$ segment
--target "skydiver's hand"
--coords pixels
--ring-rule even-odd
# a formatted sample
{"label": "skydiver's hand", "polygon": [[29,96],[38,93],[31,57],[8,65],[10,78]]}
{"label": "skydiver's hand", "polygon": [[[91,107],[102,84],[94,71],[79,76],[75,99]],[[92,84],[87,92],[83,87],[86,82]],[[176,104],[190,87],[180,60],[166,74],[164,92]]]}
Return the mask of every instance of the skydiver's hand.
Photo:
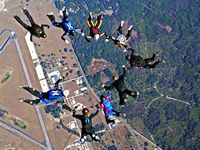
{"label": "skydiver's hand", "polygon": [[127,52],[127,49],[124,49],[123,52]]}
{"label": "skydiver's hand", "polygon": [[85,36],[85,35],[82,31],[81,36]]}

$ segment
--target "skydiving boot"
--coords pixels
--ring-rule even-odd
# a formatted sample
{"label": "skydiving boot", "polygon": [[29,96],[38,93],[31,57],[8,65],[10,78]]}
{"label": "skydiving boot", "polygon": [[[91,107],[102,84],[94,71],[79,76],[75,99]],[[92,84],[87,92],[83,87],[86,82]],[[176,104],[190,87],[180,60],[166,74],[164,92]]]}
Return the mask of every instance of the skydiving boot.
{"label": "skydiving boot", "polygon": [[134,25],[130,25],[130,28],[129,26],[128,31],[132,30],[133,26]]}
{"label": "skydiving boot", "polygon": [[124,21],[122,19],[120,26],[123,27],[124,23]]}
{"label": "skydiving boot", "polygon": [[92,138],[96,141],[100,141],[100,137],[94,134],[92,134]]}
{"label": "skydiving boot", "polygon": [[88,136],[84,136],[84,137],[80,139],[81,144],[82,143],[85,143],[85,141],[87,137]]}
{"label": "skydiving boot", "polygon": [[139,92],[137,91],[135,92],[131,92],[131,97],[132,95],[135,99],[138,95],[139,97]]}

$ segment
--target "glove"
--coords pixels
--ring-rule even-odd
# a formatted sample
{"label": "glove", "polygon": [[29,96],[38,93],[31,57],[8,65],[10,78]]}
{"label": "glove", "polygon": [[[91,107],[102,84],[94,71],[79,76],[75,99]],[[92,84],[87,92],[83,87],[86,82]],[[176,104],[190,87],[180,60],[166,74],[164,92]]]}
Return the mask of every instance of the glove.
{"label": "glove", "polygon": [[85,35],[82,31],[81,36],[85,36]]}

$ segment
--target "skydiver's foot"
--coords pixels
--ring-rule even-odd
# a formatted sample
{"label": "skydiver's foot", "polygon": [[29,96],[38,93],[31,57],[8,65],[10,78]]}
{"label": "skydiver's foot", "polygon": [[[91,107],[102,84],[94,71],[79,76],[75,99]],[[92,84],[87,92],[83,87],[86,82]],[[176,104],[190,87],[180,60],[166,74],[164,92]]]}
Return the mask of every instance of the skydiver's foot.
{"label": "skydiver's foot", "polygon": [[29,86],[25,84],[24,85],[20,85],[20,88],[24,88],[22,89],[27,88],[29,87]]}
{"label": "skydiver's foot", "polygon": [[131,92],[131,97],[132,95],[135,99],[138,95],[139,97],[139,92],[137,91],[135,92]]}
{"label": "skydiver's foot", "polygon": [[111,131],[112,127],[112,123],[109,123],[108,126],[108,127]]}
{"label": "skydiver's foot", "polygon": [[34,102],[26,99],[19,99],[20,102],[24,102],[30,104],[31,105],[35,105],[35,103],[32,103]]}
{"label": "skydiver's foot", "polygon": [[125,58],[126,60],[130,60],[130,57],[132,56],[126,55]]}
{"label": "skydiver's foot", "polygon": [[123,27],[124,23],[124,21],[122,19],[120,26]]}
{"label": "skydiver's foot", "polygon": [[94,134],[93,133],[92,138],[96,141],[100,141],[100,137]]}
{"label": "skydiver's foot", "polygon": [[130,25],[130,27],[128,29],[129,31],[132,30],[133,26],[134,25]]}
{"label": "skydiver's foot", "polygon": [[65,5],[62,9],[62,11],[65,11],[66,9]]}
{"label": "skydiver's foot", "polygon": [[156,57],[160,54],[157,52],[154,53]]}
{"label": "skydiver's foot", "polygon": [[51,16],[55,14],[53,12],[49,12],[47,15],[47,16]]}
{"label": "skydiver's foot", "polygon": [[25,99],[19,99],[20,102],[24,102]]}
{"label": "skydiver's foot", "polygon": [[91,12],[90,11],[89,15],[92,19],[93,17],[93,13]]}
{"label": "skydiver's foot", "polygon": [[25,14],[29,13],[27,12],[29,11],[25,8],[23,8],[24,15]]}
{"label": "skydiver's foot", "polygon": [[69,44],[69,42],[66,38],[65,40],[66,44],[70,45]]}
{"label": "skydiver's foot", "polygon": [[124,100],[124,104],[128,101],[127,97],[128,99],[128,95],[126,95],[126,98]]}
{"label": "skydiver's foot", "polygon": [[80,141],[81,143],[85,143],[85,141],[87,137],[88,136],[85,136],[81,138]]}

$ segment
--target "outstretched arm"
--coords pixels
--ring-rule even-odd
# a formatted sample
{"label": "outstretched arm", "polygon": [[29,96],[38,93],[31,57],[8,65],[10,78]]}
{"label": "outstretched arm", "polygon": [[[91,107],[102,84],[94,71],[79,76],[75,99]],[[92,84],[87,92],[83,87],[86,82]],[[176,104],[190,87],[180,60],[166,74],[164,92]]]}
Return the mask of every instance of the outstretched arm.
{"label": "outstretched arm", "polygon": [[104,86],[105,90],[111,90],[115,87],[113,82],[110,86]]}
{"label": "outstretched arm", "polygon": [[111,99],[111,95],[108,95],[106,98],[106,100],[110,101]]}
{"label": "outstretched arm", "polygon": [[98,113],[99,111],[99,109],[97,109],[97,111],[95,113],[91,114],[91,118],[95,117]]}
{"label": "outstretched arm", "polygon": [[125,66],[122,66],[123,72],[123,74],[119,77],[123,79],[124,79],[126,75],[126,70]]}
{"label": "outstretched arm", "polygon": [[75,110],[73,110],[73,112],[72,116],[77,119],[81,120],[82,116],[83,115],[77,115]]}

